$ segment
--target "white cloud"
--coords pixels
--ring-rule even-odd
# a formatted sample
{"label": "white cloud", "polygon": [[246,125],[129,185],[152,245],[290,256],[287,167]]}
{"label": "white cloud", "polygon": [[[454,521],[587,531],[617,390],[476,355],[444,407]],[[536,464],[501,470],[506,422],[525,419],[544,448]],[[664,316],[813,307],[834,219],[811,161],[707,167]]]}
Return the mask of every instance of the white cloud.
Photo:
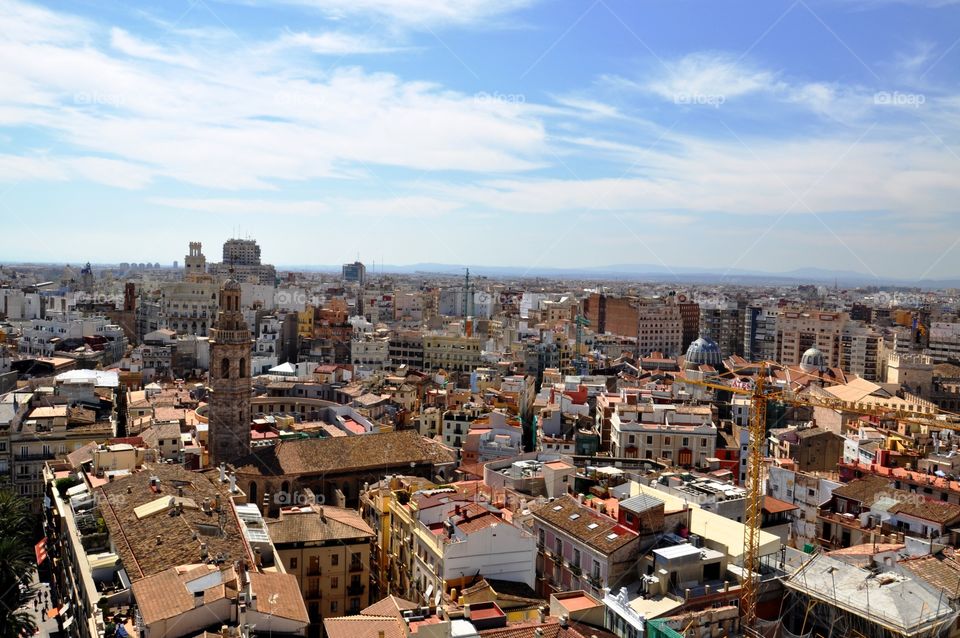
{"label": "white cloud", "polygon": [[378,20],[388,20],[395,24],[425,28],[443,25],[469,25],[500,17],[532,5],[537,0],[249,0],[257,4],[283,4],[307,7],[321,11],[332,17],[368,16]]}
{"label": "white cloud", "polygon": [[166,51],[161,47],[139,39],[122,29],[115,27],[110,30],[111,46],[116,50],[133,57],[174,65],[187,66],[196,66],[196,60],[189,56]]}
{"label": "white cloud", "polygon": [[301,48],[315,54],[324,55],[371,54],[394,52],[400,49],[385,44],[372,37],[334,31],[321,33],[289,32],[285,34],[276,41],[268,45],[267,50],[275,51],[287,48]]}
{"label": "white cloud", "polygon": [[438,216],[454,211],[462,205],[456,202],[432,197],[413,195],[398,197],[349,199],[338,197],[327,200],[278,200],[255,198],[150,198],[151,203],[181,210],[232,215],[277,215],[316,216],[329,214],[387,218],[406,217],[418,218]]}
{"label": "white cloud", "polygon": [[776,74],[769,71],[750,68],[737,59],[723,53],[695,53],[683,57],[677,60],[665,62],[666,67],[643,87],[667,100],[682,102],[699,96],[706,97],[719,97],[727,100],[746,94],[775,89],[778,85]]}
{"label": "white cloud", "polygon": [[[504,172],[523,171],[541,166],[546,144],[545,127],[533,108],[523,104],[491,105],[430,83],[405,81],[394,75],[341,67],[326,74],[281,54],[269,55],[245,49],[175,53],[119,30],[112,31],[111,49],[100,49],[87,43],[96,41],[97,31],[88,25],[89,32],[72,33],[83,41],[58,39],[52,31],[38,41],[0,41],[0,79],[13,90],[0,99],[0,125],[32,127],[70,145],[74,154],[90,154],[142,166],[153,177],[160,176],[211,188],[277,188],[281,182],[354,175],[397,166],[418,171],[463,171]],[[7,15],[9,31],[21,33],[18,19],[35,18],[29,10]],[[182,67],[171,63],[182,54],[198,61],[196,67]],[[65,18],[49,21],[73,29],[80,25]],[[352,44],[336,38],[325,42],[330,47]],[[146,178],[138,170],[133,183],[142,184]]]}

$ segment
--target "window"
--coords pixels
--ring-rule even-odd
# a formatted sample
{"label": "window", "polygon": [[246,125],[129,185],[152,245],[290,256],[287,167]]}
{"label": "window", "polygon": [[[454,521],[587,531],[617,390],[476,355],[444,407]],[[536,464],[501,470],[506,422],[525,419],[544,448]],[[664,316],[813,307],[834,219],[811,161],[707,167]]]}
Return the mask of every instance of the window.
{"label": "window", "polygon": [[667,436],[668,437],[664,437],[664,445],[671,445],[671,437]]}
{"label": "window", "polygon": [[336,613],[338,610],[338,601],[331,601],[330,608],[331,613]]}
{"label": "window", "polygon": [[575,548],[573,551],[573,559],[572,564],[576,567],[580,566],[581,559],[581,555],[580,550]]}
{"label": "window", "polygon": [[338,581],[338,577],[336,576],[332,576],[330,582],[330,588],[333,589],[337,589],[339,584]]}
{"label": "window", "polygon": [[331,555],[331,565],[336,567],[339,563],[339,555],[335,553]]}
{"label": "window", "polygon": [[595,580],[600,578],[600,564],[598,560],[593,560],[592,571],[592,576]]}
{"label": "window", "polygon": [[689,445],[689,439],[685,437],[683,438],[682,439],[682,445],[685,447]]}
{"label": "window", "polygon": [[555,548],[557,556],[558,555],[562,555],[563,551],[563,543],[562,539],[557,538],[556,541]]}
{"label": "window", "polygon": [[545,533],[544,529],[540,529],[538,532],[538,541],[541,546],[545,544]]}
{"label": "window", "polygon": [[646,439],[647,446],[648,445],[652,445],[653,443],[653,437],[648,435]]}
{"label": "window", "polygon": [[297,565],[298,559],[295,557],[291,557],[289,563],[290,561],[290,569],[294,569],[293,570],[297,569]]}

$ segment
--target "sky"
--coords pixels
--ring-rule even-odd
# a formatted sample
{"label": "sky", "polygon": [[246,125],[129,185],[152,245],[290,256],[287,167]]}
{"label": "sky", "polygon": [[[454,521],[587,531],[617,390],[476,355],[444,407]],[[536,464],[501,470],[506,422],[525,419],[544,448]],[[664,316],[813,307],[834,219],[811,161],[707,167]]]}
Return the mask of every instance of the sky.
{"label": "sky", "polygon": [[182,262],[190,241],[202,241],[209,261],[218,261],[222,241],[233,236],[258,239],[265,263],[334,264],[355,260],[392,264],[434,263],[538,267],[584,267],[636,263],[724,272],[734,269],[780,272],[809,267],[857,271],[877,278],[932,279],[958,276],[960,259],[960,0],[166,0],[160,4],[111,0],[1,1],[0,13],[0,261]]}

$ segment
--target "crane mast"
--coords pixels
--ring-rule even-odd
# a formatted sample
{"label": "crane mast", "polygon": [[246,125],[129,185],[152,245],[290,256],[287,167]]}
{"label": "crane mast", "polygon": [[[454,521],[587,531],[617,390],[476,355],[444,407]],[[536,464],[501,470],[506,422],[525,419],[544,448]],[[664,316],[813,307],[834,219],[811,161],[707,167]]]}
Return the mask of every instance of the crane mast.
{"label": "crane mast", "polygon": [[752,627],[756,618],[756,606],[760,582],[759,575],[760,571],[759,558],[760,532],[762,521],[762,460],[762,444],[765,439],[767,402],[765,390],[766,372],[765,364],[761,364],[752,396],[752,413],[749,423],[748,461],[747,472],[747,497],[743,555],[742,565],[744,573],[741,591],[741,608],[744,626]]}

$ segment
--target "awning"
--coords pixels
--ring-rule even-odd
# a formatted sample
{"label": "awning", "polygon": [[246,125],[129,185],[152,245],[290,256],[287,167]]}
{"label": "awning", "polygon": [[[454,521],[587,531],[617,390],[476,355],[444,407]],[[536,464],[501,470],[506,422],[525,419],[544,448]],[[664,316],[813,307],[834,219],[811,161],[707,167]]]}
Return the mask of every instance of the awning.
{"label": "awning", "polygon": [[47,611],[47,617],[51,619],[56,617],[59,613],[59,608],[52,608]]}

